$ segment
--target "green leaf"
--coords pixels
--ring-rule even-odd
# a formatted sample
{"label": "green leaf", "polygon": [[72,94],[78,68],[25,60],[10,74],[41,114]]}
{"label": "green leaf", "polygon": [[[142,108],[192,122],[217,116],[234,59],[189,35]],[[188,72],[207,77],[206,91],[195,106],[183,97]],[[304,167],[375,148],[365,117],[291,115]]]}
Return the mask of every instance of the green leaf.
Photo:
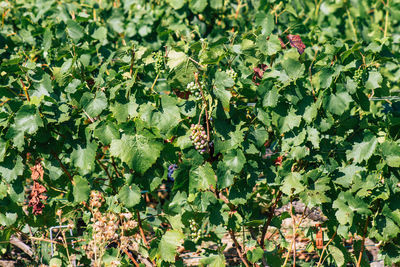
{"label": "green leaf", "polygon": [[0,185],[0,200],[4,199],[8,194],[7,189],[8,191],[8,186],[3,182],[1,182]]}
{"label": "green leaf", "polygon": [[210,164],[208,162],[202,166],[200,166],[190,171],[189,180],[189,192],[195,193],[196,192],[204,190],[208,190],[212,185],[215,189],[216,179],[215,174]]}
{"label": "green leaf", "polygon": [[118,197],[121,203],[128,208],[131,208],[135,206],[140,203],[141,196],[141,192],[140,188],[137,185],[133,184],[129,186],[127,185],[126,185],[121,188],[119,192]]}
{"label": "green leaf", "polygon": [[368,79],[366,83],[366,88],[369,89],[375,89],[381,87],[380,85],[382,81],[382,76],[379,72],[375,71],[370,71],[369,74]]}
{"label": "green leaf", "polygon": [[152,124],[160,129],[160,132],[167,135],[167,137],[171,137],[173,132],[178,125],[181,120],[180,111],[179,107],[177,105],[176,99],[162,94],[161,99],[161,107],[160,112],[155,113],[152,118]]}
{"label": "green leaf", "polygon": [[284,133],[295,128],[295,127],[299,127],[301,120],[302,117],[300,115],[296,115],[294,112],[290,112],[286,117],[280,117],[279,121],[280,129],[281,133]]}
{"label": "green leaf", "polygon": [[5,226],[12,226],[16,222],[18,217],[17,213],[11,213],[7,212],[4,214],[0,213],[0,225]]}
{"label": "green leaf", "polygon": [[22,175],[24,170],[24,166],[22,162],[22,158],[19,156],[15,157],[17,158],[7,157],[6,156],[5,160],[0,162],[0,177],[6,181],[6,182],[10,183],[15,180],[16,180],[18,176]]}
{"label": "green leaf", "polygon": [[279,99],[279,93],[277,88],[275,87],[274,87],[266,93],[263,100],[262,104],[264,108],[268,108],[267,107],[271,108],[276,107],[277,104]]}
{"label": "green leaf", "polygon": [[80,102],[85,112],[92,118],[93,118],[99,115],[103,110],[107,108],[107,100],[106,95],[102,92],[98,92],[95,96],[91,93],[87,92],[83,94],[83,95]]}
{"label": "green leaf", "polygon": [[339,175],[338,178],[334,180],[335,183],[340,185],[348,189],[353,182],[353,180],[357,178],[355,177],[357,176],[361,177],[360,174],[361,176],[360,172],[365,171],[365,168],[364,168],[354,164],[343,167],[340,167],[339,170],[340,177]]}
{"label": "green leaf", "polygon": [[188,60],[188,58],[185,53],[181,52],[178,52],[174,50],[172,50],[168,52],[168,60],[167,65],[170,69],[174,69],[175,68],[181,64]]}
{"label": "green leaf", "polygon": [[226,263],[225,258],[223,254],[218,254],[220,255],[213,255],[206,258],[201,259],[200,261],[202,264],[202,266],[215,267],[225,267],[226,265]]}
{"label": "green leaf", "polygon": [[351,225],[353,222],[354,212],[364,215],[370,215],[371,211],[369,210],[368,205],[361,198],[355,197],[349,191],[343,192],[342,190],[337,198],[333,203],[332,208],[337,209],[336,213],[336,217],[340,224],[344,225],[347,224]]}
{"label": "green leaf", "polygon": [[7,146],[7,142],[1,138],[0,139],[0,162],[2,162],[3,161],[6,154]]}
{"label": "green leaf", "polygon": [[268,12],[269,13],[259,12],[261,13],[257,13],[255,17],[255,25],[258,27],[262,27],[262,34],[266,35],[267,36],[271,34],[273,30],[275,25],[274,20],[274,16]]}
{"label": "green leaf", "polygon": [[333,257],[337,266],[344,266],[345,262],[345,257],[342,251],[338,248],[334,246],[329,246],[329,252]]}
{"label": "green leaf", "polygon": [[210,3],[211,8],[214,9],[222,9],[224,5],[224,0],[212,0],[214,1],[209,1]]}
{"label": "green leaf", "polygon": [[217,168],[217,187],[221,189],[228,187],[232,185],[234,181],[234,176],[232,173],[231,169],[223,162],[219,162]]}
{"label": "green leaf", "polygon": [[114,123],[110,122],[106,122],[98,125],[94,131],[94,136],[98,138],[104,145],[109,145],[112,141],[114,139],[119,139],[120,135],[118,130]]}
{"label": "green leaf", "polygon": [[291,80],[296,80],[302,76],[305,70],[305,68],[304,64],[300,63],[298,59],[299,57],[298,53],[294,51],[290,52],[285,53],[283,58],[282,65],[285,71]]}
{"label": "green leaf", "polygon": [[335,95],[333,94],[329,96],[328,110],[334,114],[338,115],[342,115],[344,112],[348,110],[349,106],[349,104],[353,101],[350,95],[346,92],[342,92]]}
{"label": "green leaf", "polygon": [[281,46],[280,41],[277,35],[270,35],[269,41],[268,39],[267,42],[267,50],[263,53],[265,53],[270,56],[271,56],[277,53],[277,52],[281,51]]}
{"label": "green leaf", "polygon": [[74,166],[78,168],[80,172],[80,174],[84,175],[87,174],[92,171],[95,165],[95,159],[97,148],[97,144],[95,143],[88,143],[86,147],[84,148],[80,145],[77,146],[77,150],[75,148],[71,154],[71,160]]}
{"label": "green leaf", "polygon": [[43,37],[43,50],[47,52],[51,47],[52,41],[52,34],[49,26],[45,31]]}
{"label": "green leaf", "polygon": [[107,36],[107,28],[105,27],[100,27],[96,29],[92,35],[92,39],[93,38],[102,42],[104,42],[106,40]]}
{"label": "green leaf", "polygon": [[124,134],[121,139],[116,139],[112,140],[110,147],[110,151],[111,155],[120,158],[124,162],[131,168],[137,172],[142,174],[150,168],[156,161],[160,154],[162,148],[161,144],[154,141],[150,140],[146,137],[138,134],[133,136]]}
{"label": "green leaf", "polygon": [[255,143],[257,147],[262,147],[268,139],[269,135],[267,130],[263,128],[258,128],[254,130],[251,135],[254,137]]}
{"label": "green leaf", "polygon": [[231,92],[227,90],[223,89],[225,88],[223,87],[214,86],[213,91],[217,98],[221,101],[224,108],[224,109],[228,109],[229,107],[230,100],[232,96]]}
{"label": "green leaf", "polygon": [[382,145],[382,151],[385,159],[388,165],[388,166],[396,168],[400,167],[400,145],[397,145],[399,144],[393,142],[385,141]]}
{"label": "green leaf", "polygon": [[300,173],[296,172],[291,172],[290,174],[285,177],[283,184],[281,188],[282,192],[287,195],[297,194],[301,192],[305,189],[304,185],[301,183],[302,179],[302,177]]}
{"label": "green leaf", "polygon": [[317,80],[319,80],[319,86],[322,88],[326,88],[330,87],[330,86],[332,82],[334,72],[332,69],[328,68],[324,68],[315,76],[317,76]]}
{"label": "green leaf", "polygon": [[75,21],[70,19],[71,20],[67,20],[67,32],[68,34],[74,41],[76,44],[84,35],[84,31],[82,27]]}
{"label": "green leaf", "polygon": [[235,84],[234,80],[225,72],[219,71],[218,70],[215,74],[215,83],[217,87],[224,87],[229,88],[234,86]]}
{"label": "green leaf", "polygon": [[207,0],[190,0],[189,3],[189,7],[193,13],[201,13],[206,8],[207,4]]}
{"label": "green leaf", "polygon": [[346,152],[347,159],[349,160],[353,159],[354,163],[360,163],[365,160],[366,161],[370,158],[375,151],[376,148],[378,143],[378,139],[374,136],[370,135],[366,135],[361,143],[355,143],[352,150]]}
{"label": "green leaf", "polygon": [[15,116],[14,122],[11,127],[7,134],[7,138],[14,137],[25,133],[32,134],[36,133],[39,128],[43,126],[43,122],[36,107],[32,105],[23,105],[18,111]]}
{"label": "green leaf", "polygon": [[319,131],[314,128],[308,128],[307,131],[307,137],[308,141],[310,141],[314,147],[314,148],[318,149],[321,147],[319,146],[320,140]]}
{"label": "green leaf", "polygon": [[247,256],[248,260],[252,263],[255,263],[263,258],[264,252],[264,250],[258,247],[252,250],[250,250],[247,252]]}
{"label": "green leaf", "polygon": [[246,163],[246,159],[242,151],[243,150],[237,149],[233,150],[230,150],[224,157],[224,163],[233,171],[237,173],[238,173],[242,170],[245,163]]}
{"label": "green leaf", "polygon": [[168,3],[175,9],[179,9],[183,7],[186,1],[184,0],[167,0],[167,4]]}
{"label": "green leaf", "polygon": [[183,233],[179,231],[175,230],[168,230],[162,237],[160,242],[158,246],[158,252],[161,257],[162,260],[168,262],[175,262],[175,255],[177,251],[176,251],[178,246],[182,244],[184,237]]}
{"label": "green leaf", "polygon": [[68,58],[62,65],[60,69],[60,75],[64,75],[71,72],[72,69],[71,69],[74,62],[75,61],[71,58]]}
{"label": "green leaf", "polygon": [[125,104],[120,104],[122,103],[116,102],[110,106],[110,110],[117,121],[118,123],[125,122],[128,118],[132,118],[138,115],[137,110],[138,106],[139,105],[132,100],[134,99],[131,99],[131,101]]}
{"label": "green leaf", "polygon": [[317,115],[318,109],[317,105],[314,103],[306,107],[306,109],[303,115],[304,120],[308,123],[309,123],[313,122]]}
{"label": "green leaf", "polygon": [[90,187],[88,181],[80,176],[74,176],[73,182],[74,181],[73,191],[74,201],[75,203],[79,203],[83,201],[87,201],[88,198],[90,193]]}

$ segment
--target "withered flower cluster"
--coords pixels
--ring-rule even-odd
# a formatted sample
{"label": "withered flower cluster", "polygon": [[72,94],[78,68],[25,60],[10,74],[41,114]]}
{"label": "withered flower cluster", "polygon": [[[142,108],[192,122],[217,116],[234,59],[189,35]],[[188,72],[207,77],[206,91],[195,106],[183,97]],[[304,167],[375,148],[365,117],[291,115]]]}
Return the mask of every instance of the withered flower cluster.
{"label": "withered flower cluster", "polygon": [[32,207],[32,212],[34,215],[38,215],[42,214],[43,209],[45,205],[42,201],[46,200],[47,198],[48,197],[44,194],[47,192],[47,189],[37,181],[40,179],[38,178],[43,179],[44,170],[40,162],[36,162],[36,164],[30,168],[31,172],[31,179],[33,180],[33,184],[29,197],[29,207]]}

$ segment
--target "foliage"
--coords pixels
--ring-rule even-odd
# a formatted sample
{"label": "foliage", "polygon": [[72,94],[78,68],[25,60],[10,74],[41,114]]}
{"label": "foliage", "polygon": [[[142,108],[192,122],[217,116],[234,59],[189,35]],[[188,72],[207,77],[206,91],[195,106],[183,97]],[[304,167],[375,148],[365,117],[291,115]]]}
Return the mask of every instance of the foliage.
{"label": "foliage", "polygon": [[[63,265],[71,261],[71,254],[77,255],[75,260],[83,264],[100,255],[95,261],[110,266],[120,263],[129,266],[132,259],[162,266],[181,261],[178,251],[203,249],[206,241],[216,244],[215,249],[202,250],[202,265],[225,266],[223,236],[227,231],[236,243],[235,233],[248,228],[251,238],[237,247],[244,265],[261,264],[281,266],[290,247],[286,240],[274,248],[272,241],[264,240],[269,227],[279,227],[288,214],[273,215],[277,207],[300,200],[309,208],[319,207],[329,219],[323,224],[331,241],[327,252],[327,263],[342,264],[368,260],[362,256],[361,243],[352,255],[343,247],[342,238],[357,235],[379,241],[385,265],[400,262],[400,172],[400,108],[396,98],[399,92],[399,34],[400,4],[395,1],[301,1],[160,0],[156,1],[46,1],[2,1],[0,7],[3,17],[0,33],[0,132],[0,238],[7,241],[12,234],[22,233],[26,236],[49,237],[49,227],[69,222],[74,224],[74,237],[85,240],[82,244],[57,246],[57,252],[51,260],[46,250],[41,250],[40,262]],[[103,217],[122,229],[101,242],[100,253],[87,254],[84,249],[100,245],[90,239],[98,233],[95,223]],[[207,144],[204,153],[198,153],[190,138],[192,124],[203,130],[202,139]],[[47,194],[36,201],[35,211],[28,207],[29,195],[25,191],[35,182]],[[104,199],[95,209],[88,204],[91,193],[99,191]],[[43,168],[42,179],[33,175],[32,166]],[[125,236],[131,236],[134,244],[121,246]],[[172,189],[166,198],[159,186]],[[133,215],[132,229],[123,226]],[[0,253],[6,253],[8,246],[2,242]],[[151,207],[149,197],[158,204]],[[175,163],[173,175],[168,168]]]}

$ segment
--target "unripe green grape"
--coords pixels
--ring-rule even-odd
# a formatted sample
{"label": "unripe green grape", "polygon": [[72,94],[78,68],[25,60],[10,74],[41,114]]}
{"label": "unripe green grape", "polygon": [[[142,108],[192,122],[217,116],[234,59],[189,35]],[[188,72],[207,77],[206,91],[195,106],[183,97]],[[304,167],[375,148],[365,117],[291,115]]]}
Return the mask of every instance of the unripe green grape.
{"label": "unripe green grape", "polygon": [[236,81],[237,75],[237,74],[233,69],[229,69],[225,71],[229,77],[233,79],[235,81]]}

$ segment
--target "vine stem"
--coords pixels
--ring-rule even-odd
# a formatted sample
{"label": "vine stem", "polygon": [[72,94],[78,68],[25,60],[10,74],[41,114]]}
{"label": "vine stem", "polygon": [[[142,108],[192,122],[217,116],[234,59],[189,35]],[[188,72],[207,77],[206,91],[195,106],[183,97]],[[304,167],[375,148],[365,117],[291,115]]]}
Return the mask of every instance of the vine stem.
{"label": "vine stem", "polygon": [[356,266],[359,267],[360,267],[363,253],[364,252],[365,244],[365,239],[368,227],[368,223],[369,223],[370,216],[368,216],[365,222],[364,228],[364,232],[363,234],[361,247],[359,255],[358,261]]}
{"label": "vine stem", "polygon": [[159,77],[159,74],[161,73],[157,73],[157,75],[152,85],[151,90],[152,91],[154,91],[154,87]]}
{"label": "vine stem", "polygon": [[202,115],[204,111],[204,104],[201,111],[201,112],[199,116],[198,123],[196,124],[200,125]]}
{"label": "vine stem", "polygon": [[[295,244],[296,240],[295,239],[295,233],[296,233],[298,228],[301,224],[304,218],[308,217],[308,216],[310,213],[306,216],[305,215],[306,209],[307,211],[307,206],[305,206],[305,209],[304,209],[301,217],[298,223],[295,225],[294,230],[293,236],[294,236],[291,243],[287,254],[283,266],[286,266],[288,259],[292,251],[292,247],[294,246],[294,252],[293,250],[294,256],[294,261],[295,259],[295,252],[296,254]],[[291,216],[293,216],[292,209],[292,203],[291,205]],[[290,201],[292,202],[292,200]],[[295,262],[294,263],[295,265]]]}
{"label": "vine stem", "polygon": [[105,171],[110,183],[110,185],[114,193],[116,192],[115,188],[113,186],[112,180],[113,182],[113,180],[106,166],[102,163],[101,162],[99,158],[96,158],[96,160],[103,169]]}
{"label": "vine stem", "polygon": [[319,267],[322,263],[323,256],[327,248],[333,240],[337,233],[337,229],[334,234],[332,236],[328,242],[324,247],[321,254],[319,261],[317,265],[317,267]]}
{"label": "vine stem", "polygon": [[113,155],[111,158],[112,162],[112,166],[113,166],[115,171],[118,178],[120,178],[120,175],[116,166],[115,161]]}
{"label": "vine stem", "polygon": [[129,258],[135,265],[137,267],[141,266],[138,264],[138,263],[126,249],[122,249],[122,250]]}
{"label": "vine stem", "polygon": [[314,63],[316,60],[317,55],[318,53],[318,49],[316,49],[315,54],[313,60],[310,65],[309,68],[309,78],[312,91],[313,96],[315,101],[317,100],[314,88],[312,82],[312,67]]}
{"label": "vine stem", "polygon": [[188,57],[188,59],[199,66],[199,67],[204,68],[204,66],[202,65],[197,61],[190,57]]}
{"label": "vine stem", "polygon": [[132,78],[133,70],[134,63],[135,57],[135,53],[134,48],[132,48],[131,53],[131,60],[130,71],[130,75]]}
{"label": "vine stem", "polygon": [[261,234],[261,238],[259,243],[261,248],[264,249],[265,247],[265,238],[267,231],[268,228],[272,220],[278,202],[282,194],[282,193],[280,190],[277,195],[274,203],[270,210],[270,212],[267,220],[263,226],[262,232]]}
{"label": "vine stem", "polygon": [[23,82],[21,78],[20,81],[23,87],[24,92],[28,102],[30,102],[30,99],[29,94],[27,90],[27,88]]}
{"label": "vine stem", "polygon": [[240,258],[246,267],[250,267],[250,264],[247,259],[243,254],[241,250],[241,247],[236,238],[233,231],[231,230],[228,231],[234,243],[238,254]]}
{"label": "vine stem", "polygon": [[[147,248],[150,249],[150,247],[146,238],[144,232],[142,225],[141,218],[140,219],[140,214],[139,210],[136,210],[137,217],[138,221],[138,225],[140,233],[141,236]],[[153,260],[152,263],[155,267],[156,265],[154,261]]]}
{"label": "vine stem", "polygon": [[388,23],[389,22],[388,17],[389,19],[389,1],[391,0],[387,0],[386,7],[385,21],[384,34],[384,39],[387,35]]}
{"label": "vine stem", "polygon": [[150,248],[145,236],[144,233],[141,221],[139,210],[136,211],[138,221],[138,225],[139,227],[140,233],[147,248]]}
{"label": "vine stem", "polygon": [[199,82],[198,77],[198,73],[196,72],[195,74],[194,72],[195,80],[200,89],[200,92],[202,97],[204,108],[206,112],[205,113],[206,117],[207,135],[207,141],[210,141],[209,121],[208,115],[207,104],[206,100],[204,96],[203,90],[201,84]]}
{"label": "vine stem", "polygon": [[74,184],[75,186],[75,182],[74,182],[72,177],[71,175],[61,161],[55,152],[51,151],[51,154],[55,157],[58,162],[59,162],[60,166],[71,182],[73,186]]}
{"label": "vine stem", "polygon": [[346,11],[349,18],[350,25],[352,29],[356,43],[358,41],[357,34],[354,24],[353,20],[349,11],[347,7]]}
{"label": "vine stem", "polygon": [[293,267],[297,266],[296,265],[296,233],[297,231],[295,215],[294,217],[293,212],[292,198],[290,201],[290,215],[292,219],[293,227],[292,225],[293,233],[293,237],[292,241],[293,245]]}
{"label": "vine stem", "polygon": [[237,19],[238,18],[241,6],[241,0],[237,0],[237,8],[235,14],[235,19]]}

